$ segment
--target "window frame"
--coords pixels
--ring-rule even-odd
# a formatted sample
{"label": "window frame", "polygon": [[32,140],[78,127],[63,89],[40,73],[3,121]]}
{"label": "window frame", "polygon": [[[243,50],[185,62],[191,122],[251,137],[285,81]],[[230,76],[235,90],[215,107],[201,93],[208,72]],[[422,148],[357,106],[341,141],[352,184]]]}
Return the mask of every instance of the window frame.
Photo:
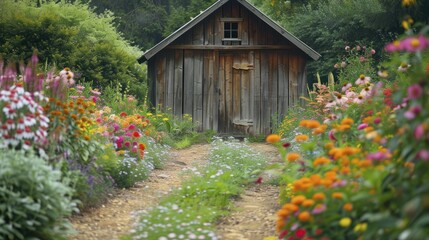
{"label": "window frame", "polygon": [[[222,41],[222,45],[226,45],[241,44],[241,23],[243,20],[243,18],[221,18],[222,28],[222,32],[223,36]],[[236,33],[237,37],[232,37],[234,32]],[[234,24],[236,24],[236,28],[232,28]],[[226,37],[226,33],[229,33],[229,37]],[[229,25],[229,29],[226,28],[228,23]],[[225,44],[228,43],[230,44]]]}

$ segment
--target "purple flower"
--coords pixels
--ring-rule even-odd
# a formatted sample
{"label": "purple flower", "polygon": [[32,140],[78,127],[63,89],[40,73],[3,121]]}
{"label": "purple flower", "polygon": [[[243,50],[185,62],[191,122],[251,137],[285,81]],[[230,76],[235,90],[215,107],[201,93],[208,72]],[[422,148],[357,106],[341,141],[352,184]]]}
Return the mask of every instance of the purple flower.
{"label": "purple flower", "polygon": [[408,89],[408,98],[411,99],[416,99],[420,97],[422,95],[423,91],[422,87],[418,84],[415,84],[411,85]]}
{"label": "purple flower", "polygon": [[421,35],[417,37],[415,36],[406,38],[400,42],[400,49],[409,52],[417,52],[423,50],[429,46],[429,39],[426,38],[422,35]]}
{"label": "purple flower", "polygon": [[312,215],[313,214],[315,215],[320,214],[326,211],[326,205],[322,204],[321,205],[317,205],[312,211]]}
{"label": "purple flower", "polygon": [[417,154],[417,158],[425,161],[429,161],[429,150],[424,149],[420,150]]}
{"label": "purple flower", "polygon": [[415,140],[419,140],[423,137],[425,130],[423,124],[419,124],[415,129],[414,132],[414,137],[417,139]]}
{"label": "purple flower", "polygon": [[395,40],[395,41],[386,45],[385,48],[386,51],[392,53],[390,52],[394,52],[399,51],[400,43],[398,40]]}
{"label": "purple flower", "polygon": [[367,123],[363,123],[358,126],[358,130],[361,130],[366,128],[367,126],[368,128],[368,124]]}
{"label": "purple flower", "polygon": [[114,131],[118,131],[119,129],[119,125],[115,123],[113,125]]}
{"label": "purple flower", "polygon": [[388,158],[388,154],[383,152],[376,152],[374,153],[369,153],[366,158],[367,159],[375,161],[381,161]]}

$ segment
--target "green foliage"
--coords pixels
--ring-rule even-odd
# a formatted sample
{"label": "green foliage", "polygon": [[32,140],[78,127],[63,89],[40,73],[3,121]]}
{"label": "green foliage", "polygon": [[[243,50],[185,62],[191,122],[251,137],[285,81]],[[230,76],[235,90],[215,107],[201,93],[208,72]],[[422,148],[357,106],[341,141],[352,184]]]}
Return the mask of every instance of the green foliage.
{"label": "green foliage", "polygon": [[157,169],[162,169],[165,163],[169,156],[169,151],[170,147],[167,145],[157,142],[153,141],[155,140],[151,138],[149,138],[147,144],[148,151],[145,151],[145,156],[144,161],[150,162],[156,170]]}
{"label": "green foliage", "polygon": [[95,88],[104,88],[115,82],[125,83],[129,83],[131,95],[139,96],[145,96],[143,85],[145,80],[144,71],[136,60],[142,53],[136,48],[131,46],[116,30],[113,24],[114,17],[108,12],[98,15],[92,12],[88,5],[79,3],[70,4],[63,2],[57,3],[51,2],[41,4],[39,8],[23,2],[18,2],[10,0],[0,2],[0,26],[2,30],[0,34],[0,55],[7,56],[7,60],[11,62],[29,58],[36,49],[41,62],[46,62],[49,66],[69,67],[75,72],[75,76],[80,76],[81,81],[92,81]]}
{"label": "green foliage", "polygon": [[308,5],[302,9],[302,11],[296,14],[292,20],[293,26],[292,32],[298,37],[321,54],[322,58],[320,60],[309,65],[309,71],[314,74],[318,70],[324,77],[328,72],[332,71],[338,55],[343,51],[346,45],[353,44],[357,41],[369,43],[373,43],[377,52],[381,52],[384,43],[392,38],[389,32],[381,31],[379,25],[374,24],[379,21],[379,16],[387,14],[386,10],[383,7],[377,0],[353,0],[349,1],[335,0],[328,0],[330,1],[320,3],[316,5]]}
{"label": "green foliage", "polygon": [[142,160],[135,158],[126,156],[119,161],[119,166],[112,175],[113,178],[117,187],[122,188],[128,188],[133,186],[136,182],[144,180],[148,177],[151,170],[153,170],[153,166],[151,162],[146,160],[147,159]]}
{"label": "green foliage", "polygon": [[44,160],[31,153],[25,153],[21,151],[3,150],[0,153],[0,239],[65,239],[66,234],[70,231],[70,223],[64,218],[70,216],[72,212],[76,210],[76,203],[71,198],[74,191],[68,185],[67,178],[62,178],[61,171],[54,169],[46,164]]}
{"label": "green foliage", "polygon": [[163,32],[163,36],[166,37],[196,16],[202,11],[203,11],[215,2],[214,0],[184,0],[170,0],[170,6],[177,6],[170,9],[169,16],[167,19],[166,25]]}

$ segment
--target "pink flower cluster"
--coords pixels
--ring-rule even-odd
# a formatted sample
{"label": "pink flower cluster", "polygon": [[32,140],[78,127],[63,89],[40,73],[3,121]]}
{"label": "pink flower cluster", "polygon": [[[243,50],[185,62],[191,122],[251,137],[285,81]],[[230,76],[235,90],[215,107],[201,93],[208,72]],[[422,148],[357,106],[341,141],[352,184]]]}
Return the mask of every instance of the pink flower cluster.
{"label": "pink flower cluster", "polygon": [[401,40],[397,40],[393,42],[388,44],[384,47],[387,52],[404,52],[402,51],[409,52],[419,52],[429,47],[429,39],[422,35],[418,35],[420,36],[414,36],[405,38]]}
{"label": "pink flower cluster", "polygon": [[24,149],[28,150],[33,143],[43,143],[48,135],[47,132],[49,120],[43,113],[43,108],[34,100],[43,101],[48,101],[48,99],[38,92],[31,93],[24,90],[23,86],[17,85],[13,85],[7,90],[2,90],[0,93],[0,106],[2,113],[0,119],[0,135],[3,140],[0,144],[0,148],[11,147],[15,148],[20,146]]}

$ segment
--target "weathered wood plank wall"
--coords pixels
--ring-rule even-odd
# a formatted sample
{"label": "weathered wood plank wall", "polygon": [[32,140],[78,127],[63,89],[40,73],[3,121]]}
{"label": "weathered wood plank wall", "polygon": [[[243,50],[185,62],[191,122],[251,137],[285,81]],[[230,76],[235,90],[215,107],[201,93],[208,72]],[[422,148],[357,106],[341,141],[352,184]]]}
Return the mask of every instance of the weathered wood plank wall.
{"label": "weathered wood plank wall", "polygon": [[[299,96],[306,92],[305,65],[307,57],[278,33],[271,29],[252,13],[236,4],[229,2],[179,38],[148,61],[150,85],[150,99],[153,104],[178,116],[185,114],[190,114],[195,122],[200,124],[199,130],[212,130],[229,133],[240,130],[233,123],[237,121],[254,121],[250,133],[257,134],[268,134],[272,129],[271,119],[276,113],[280,119],[285,115],[289,106],[299,103]],[[238,18],[242,19],[240,26],[241,49],[215,48],[222,45],[223,27],[222,18]],[[290,46],[278,50],[269,49],[268,45],[283,46]],[[216,46],[211,49],[197,46]]]}

